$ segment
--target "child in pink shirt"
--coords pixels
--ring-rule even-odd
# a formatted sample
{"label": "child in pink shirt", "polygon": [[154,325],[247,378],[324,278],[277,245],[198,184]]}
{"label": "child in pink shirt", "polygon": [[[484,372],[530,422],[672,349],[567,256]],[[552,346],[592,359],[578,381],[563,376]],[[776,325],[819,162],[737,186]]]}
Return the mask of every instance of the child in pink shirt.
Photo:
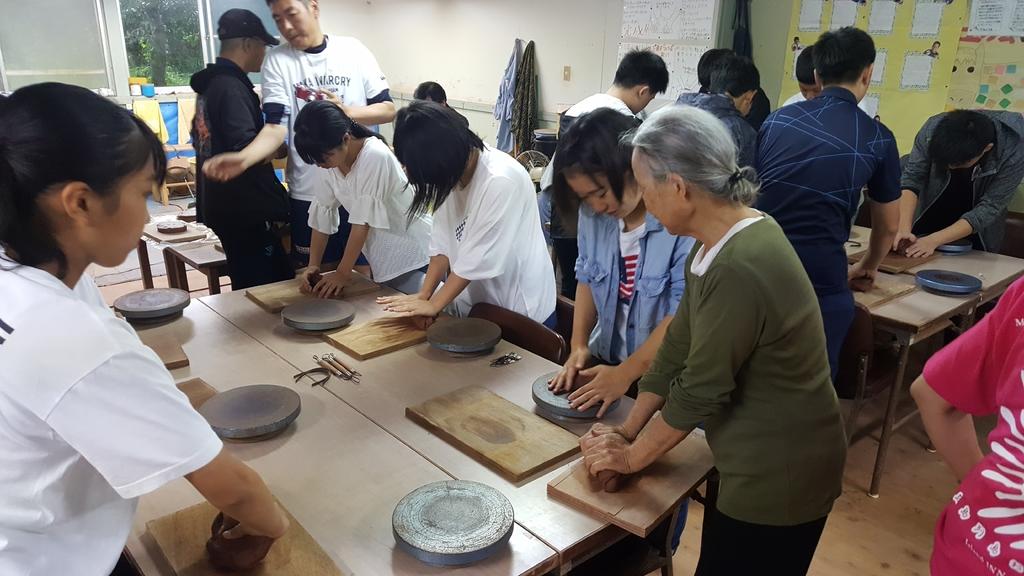
{"label": "child in pink shirt", "polygon": [[[1024,337],[1024,279],[1013,284],[1001,299],[997,307],[974,327],[931,358],[925,367],[924,374],[912,385],[912,393],[919,407],[928,433],[943,459],[950,465],[961,484],[938,519],[931,562],[932,576],[964,576],[976,574],[1024,575]],[[984,455],[977,441],[972,415],[998,414],[998,423],[988,438],[991,453]]]}

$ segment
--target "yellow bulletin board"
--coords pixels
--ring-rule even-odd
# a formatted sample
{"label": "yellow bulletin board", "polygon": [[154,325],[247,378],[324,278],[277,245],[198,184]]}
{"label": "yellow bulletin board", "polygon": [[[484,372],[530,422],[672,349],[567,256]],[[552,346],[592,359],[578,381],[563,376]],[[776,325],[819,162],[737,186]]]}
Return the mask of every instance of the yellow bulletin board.
{"label": "yellow bulletin board", "polygon": [[969,36],[965,30],[958,47],[947,102],[947,109],[964,108],[1024,112],[1024,38],[1013,36]]}
{"label": "yellow bulletin board", "polygon": [[869,32],[873,37],[877,53],[872,85],[863,106],[894,132],[901,154],[909,153],[917,132],[928,118],[945,110],[957,47],[968,12],[968,0],[793,0],[793,14],[788,35],[786,64],[779,103],[799,91],[793,66],[802,47],[813,44],[822,32],[852,25]]}

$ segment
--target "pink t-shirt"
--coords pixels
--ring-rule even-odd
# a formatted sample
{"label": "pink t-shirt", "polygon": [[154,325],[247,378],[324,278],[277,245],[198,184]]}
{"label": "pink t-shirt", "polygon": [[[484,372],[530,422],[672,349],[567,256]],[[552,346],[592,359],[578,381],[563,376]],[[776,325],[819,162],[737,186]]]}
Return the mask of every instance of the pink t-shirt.
{"label": "pink t-shirt", "polygon": [[995,309],[973,328],[930,359],[923,372],[927,382],[941,397],[961,411],[974,415],[998,414],[998,424],[988,438],[991,451],[966,477],[941,515],[937,524],[931,566],[932,576],[1007,575],[1024,574],[1024,336],[1024,280],[1019,280],[1010,287]]}

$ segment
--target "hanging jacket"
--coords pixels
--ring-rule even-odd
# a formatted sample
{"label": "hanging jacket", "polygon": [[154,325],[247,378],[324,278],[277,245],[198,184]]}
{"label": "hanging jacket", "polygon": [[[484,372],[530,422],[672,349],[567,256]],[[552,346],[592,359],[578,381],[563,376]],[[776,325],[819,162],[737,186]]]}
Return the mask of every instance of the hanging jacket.
{"label": "hanging jacket", "polygon": [[533,142],[533,132],[537,125],[538,111],[538,90],[535,63],[535,43],[531,40],[526,46],[517,73],[515,89],[515,100],[512,117],[511,127],[517,149],[520,153],[532,148]]}
{"label": "hanging jacket", "polygon": [[512,119],[518,68],[522,50],[522,40],[516,39],[514,43],[514,47],[499,88],[499,95],[494,108],[494,118],[499,121],[499,125],[496,143],[497,148],[507,153],[512,153],[515,145],[511,129],[511,123]]}

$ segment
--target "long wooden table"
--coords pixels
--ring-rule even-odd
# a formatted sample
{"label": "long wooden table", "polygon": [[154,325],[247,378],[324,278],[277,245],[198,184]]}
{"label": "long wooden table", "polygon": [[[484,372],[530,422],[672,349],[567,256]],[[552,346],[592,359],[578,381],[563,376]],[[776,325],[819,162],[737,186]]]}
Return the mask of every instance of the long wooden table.
{"label": "long wooden table", "polygon": [[[438,574],[450,571],[428,567],[395,548],[391,525],[391,510],[405,494],[428,482],[452,479],[449,475],[326,390],[311,387],[307,379],[296,385],[292,378],[297,369],[198,301],[193,301],[181,320],[148,330],[167,333],[182,342],[191,366],[172,372],[177,381],[199,376],[219,391],[253,383],[271,383],[291,387],[301,395],[302,411],[294,426],[281,436],[260,443],[225,443],[226,448],[259,472],[275,495],[326,551],[345,574]],[[184,480],[178,480],[142,498],[128,543],[129,555],[145,575],[173,575],[145,527],[147,522],[199,502],[202,497]],[[558,567],[558,554],[520,525],[516,526],[509,547],[487,561],[455,571],[462,574],[505,576],[546,574]]]}
{"label": "long wooden table", "polygon": [[[362,362],[347,359],[363,376],[360,384],[332,379],[326,389],[446,472],[457,478],[482,482],[501,490],[512,502],[519,523],[558,552],[562,573],[626,536],[625,531],[548,498],[545,485],[561,471],[560,465],[519,483],[509,482],[406,417],[405,408],[471,384],[480,385],[528,410],[536,410],[531,394],[531,385],[538,376],[556,370],[558,366],[502,340],[492,354],[476,358],[456,358],[435,350],[424,344]],[[301,334],[284,326],[277,315],[267,313],[239,292],[205,297],[201,301],[243,331],[298,368],[307,369],[314,366],[312,355],[334,350],[318,336]],[[346,300],[357,308],[355,323],[365,322],[384,315],[374,299],[387,290]],[[489,367],[491,359],[511,351],[518,352],[523,358],[520,362],[500,368]],[[622,423],[633,403],[626,397],[617,410],[606,418],[611,423]],[[691,473],[692,493],[712,470],[695,466]],[[559,424],[580,436],[589,429],[589,424]],[[693,435],[686,440],[701,450],[709,450],[702,435]]]}
{"label": "long wooden table", "polygon": [[[896,275],[899,281],[914,285],[916,272],[926,269],[940,269],[972,275],[982,280],[983,287],[980,293],[965,297],[942,296],[919,289],[870,310],[876,327],[894,337],[898,345],[898,359],[894,384],[890,389],[877,455],[869,492],[872,497],[878,496],[888,448],[893,433],[917,413],[915,412],[897,422],[896,417],[900,400],[909,384],[904,381],[911,346],[931,337],[956,323],[963,331],[972,325],[977,307],[999,297],[1016,280],[1024,275],[1024,260],[993,253],[975,251],[964,254],[943,254],[918,267],[910,269],[904,274]],[[851,235],[851,241],[867,247],[871,229],[854,225]],[[847,243],[847,251],[864,249]]]}

